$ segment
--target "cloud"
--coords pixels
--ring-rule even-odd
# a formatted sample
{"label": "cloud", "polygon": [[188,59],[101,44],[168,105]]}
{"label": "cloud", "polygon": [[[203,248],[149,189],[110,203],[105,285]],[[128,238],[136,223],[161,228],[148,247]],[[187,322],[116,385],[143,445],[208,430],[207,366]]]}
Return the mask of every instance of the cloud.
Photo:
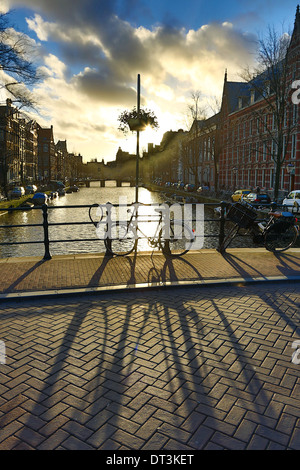
{"label": "cloud", "polygon": [[[238,29],[231,23],[214,23],[200,26],[196,30],[173,27],[170,22],[148,28],[131,24],[127,19],[136,17],[137,11],[147,10],[147,4],[142,2],[110,0],[50,0],[7,0],[7,5],[14,7],[22,6],[32,10],[32,16],[27,18],[28,27],[41,43],[44,49],[55,47],[44,54],[41,69],[44,73],[44,80],[36,89],[40,102],[41,112],[50,119],[59,136],[64,139],[64,134],[78,144],[83,154],[82,140],[94,140],[97,155],[105,138],[110,144],[111,160],[115,154],[113,145],[118,146],[117,117],[121,109],[133,107],[136,103],[136,76],[141,73],[142,85],[142,101],[147,107],[149,103],[156,103],[156,109],[161,118],[161,130],[167,130],[185,120],[186,101],[193,90],[201,90],[204,96],[220,95],[225,68],[233,75],[245,65],[252,63],[256,38]],[[78,139],[78,125],[81,121],[83,133]],[[97,124],[97,136],[95,140],[95,124]]]}

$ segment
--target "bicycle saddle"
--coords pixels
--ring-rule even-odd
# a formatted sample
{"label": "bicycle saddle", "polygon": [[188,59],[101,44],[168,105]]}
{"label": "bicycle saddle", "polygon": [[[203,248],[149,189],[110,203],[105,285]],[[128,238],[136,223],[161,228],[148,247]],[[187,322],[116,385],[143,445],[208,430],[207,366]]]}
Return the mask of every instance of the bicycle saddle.
{"label": "bicycle saddle", "polygon": [[275,217],[275,218],[286,217],[293,217],[293,214],[289,212],[281,212],[275,211],[277,212],[270,212],[269,215]]}

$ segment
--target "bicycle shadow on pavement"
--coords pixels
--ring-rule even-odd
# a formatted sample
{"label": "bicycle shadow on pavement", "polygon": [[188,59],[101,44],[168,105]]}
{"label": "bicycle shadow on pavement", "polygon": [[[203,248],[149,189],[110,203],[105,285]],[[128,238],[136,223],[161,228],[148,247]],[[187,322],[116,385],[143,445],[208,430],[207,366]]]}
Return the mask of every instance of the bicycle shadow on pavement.
{"label": "bicycle shadow on pavement", "polygon": [[204,278],[195,266],[183,257],[174,258],[166,256],[164,259],[163,265],[155,263],[155,258],[152,259],[153,265],[148,275],[148,284],[152,285],[156,283],[163,284],[170,282],[174,282],[198,280]]}
{"label": "bicycle shadow on pavement", "polygon": [[278,260],[277,268],[283,275],[287,275],[289,274],[294,275],[298,275],[299,277],[300,271],[300,262],[299,257],[295,256],[294,257],[292,253],[287,252],[283,253],[273,253],[274,257]]}
{"label": "bicycle shadow on pavement", "polygon": [[152,253],[145,257],[144,253],[140,258],[138,252],[134,251],[131,255],[119,257],[111,256],[104,256],[100,265],[93,274],[86,286],[93,287],[113,285],[123,285],[128,287],[132,287],[141,284],[145,284],[149,286],[163,285],[170,282],[176,282],[192,280],[198,280],[203,277],[194,265],[182,257],[178,258],[167,257],[160,255],[156,256]]}
{"label": "bicycle shadow on pavement", "polygon": [[254,279],[258,277],[262,278],[267,279],[267,276],[246,261],[231,253],[226,252],[223,256],[224,260],[226,260],[228,263],[235,271],[238,274],[244,279]]}

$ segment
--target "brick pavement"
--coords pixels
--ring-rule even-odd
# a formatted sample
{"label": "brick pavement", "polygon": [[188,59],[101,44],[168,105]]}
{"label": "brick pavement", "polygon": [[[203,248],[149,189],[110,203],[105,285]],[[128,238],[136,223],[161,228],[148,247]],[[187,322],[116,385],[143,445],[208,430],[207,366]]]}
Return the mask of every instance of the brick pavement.
{"label": "brick pavement", "polygon": [[175,259],[165,258],[161,253],[141,253],[125,257],[106,257],[102,254],[54,256],[51,260],[43,261],[40,257],[0,259],[1,282],[0,287],[0,298],[10,297],[32,293],[36,295],[48,293],[68,292],[76,290],[82,292],[120,288],[177,284],[204,284],[233,281],[270,280],[280,279],[285,280],[300,278],[300,248],[295,248],[283,253],[275,255],[263,249],[231,249],[224,257],[214,249],[188,252],[185,256]]}
{"label": "brick pavement", "polygon": [[299,282],[286,282],[231,285],[221,285],[157,288],[71,296],[2,300],[0,307],[0,338],[6,345],[6,364],[0,364],[0,450],[37,449],[161,450],[192,451],[203,449],[300,449],[300,366],[291,362],[292,342],[300,339],[299,318],[300,295]]}

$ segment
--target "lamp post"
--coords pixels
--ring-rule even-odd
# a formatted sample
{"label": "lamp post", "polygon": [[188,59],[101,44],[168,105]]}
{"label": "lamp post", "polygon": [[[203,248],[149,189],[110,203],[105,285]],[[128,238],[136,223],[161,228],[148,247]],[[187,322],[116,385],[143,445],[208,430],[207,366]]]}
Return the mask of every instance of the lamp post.
{"label": "lamp post", "polygon": [[[139,177],[139,129],[137,129],[137,135],[136,154],[136,180],[135,199],[136,204],[138,201],[138,197]],[[140,118],[140,74],[138,74],[137,79],[137,107],[138,121]]]}

